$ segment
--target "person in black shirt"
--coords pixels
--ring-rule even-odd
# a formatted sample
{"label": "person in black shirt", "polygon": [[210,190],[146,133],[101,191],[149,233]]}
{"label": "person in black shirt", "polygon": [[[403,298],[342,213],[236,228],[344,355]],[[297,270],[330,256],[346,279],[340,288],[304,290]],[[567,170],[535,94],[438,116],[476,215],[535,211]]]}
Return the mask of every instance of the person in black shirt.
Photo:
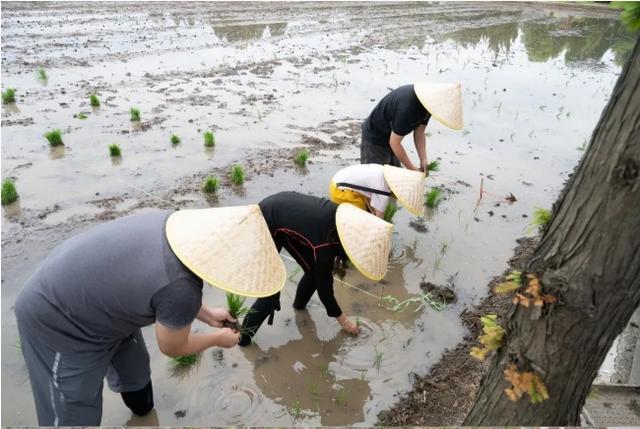
{"label": "person in black shirt", "polygon": [[[350,204],[338,205],[326,199],[293,192],[282,192],[263,199],[259,206],[279,252],[284,247],[305,272],[298,285],[293,305],[294,309],[303,310],[316,290],[328,316],[336,318],[345,332],[358,335],[359,331],[357,325],[346,317],[335,298],[333,288],[333,279],[334,271],[342,271],[349,254],[351,262],[366,276],[374,280],[379,280],[385,275],[389,251],[392,225]],[[274,311],[280,311],[279,292],[269,297],[257,299],[243,321],[240,345],[248,345],[261,324],[269,317],[269,324],[272,323]]]}
{"label": "person in black shirt", "polygon": [[[432,116],[449,128],[458,130],[462,128],[462,111],[461,88],[460,84],[417,83],[402,86],[392,91],[380,100],[366,120],[362,123],[361,164],[373,163],[382,164],[388,164],[399,167],[403,164],[407,169],[426,172],[427,162],[425,131],[427,124]],[[404,136],[412,132],[414,136],[414,142],[420,161],[419,168],[411,161],[401,143]]]}

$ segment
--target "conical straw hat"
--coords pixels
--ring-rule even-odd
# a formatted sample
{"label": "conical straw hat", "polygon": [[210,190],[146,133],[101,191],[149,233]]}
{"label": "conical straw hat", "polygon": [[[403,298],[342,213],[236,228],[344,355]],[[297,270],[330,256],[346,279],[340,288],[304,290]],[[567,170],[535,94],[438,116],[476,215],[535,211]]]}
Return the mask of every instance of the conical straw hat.
{"label": "conical straw hat", "polygon": [[170,215],[166,224],[166,234],[170,247],[182,263],[199,277],[213,285],[229,292],[250,297],[263,297],[273,295],[284,287],[286,276],[286,270],[273,241],[264,217],[257,205],[204,209],[181,210]]}
{"label": "conical straw hat", "polygon": [[414,90],[419,100],[422,104],[432,116],[444,125],[455,130],[459,130],[463,128],[463,109],[460,83],[414,83]]}
{"label": "conical straw hat", "polygon": [[415,216],[422,216],[424,213],[424,201],[425,179],[425,174],[422,172],[410,170],[389,165],[383,165],[383,171],[384,177],[391,190],[401,204]]}
{"label": "conical straw hat", "polygon": [[385,276],[387,269],[393,225],[349,203],[339,204],[336,214],[336,225],[340,241],[350,260],[362,274],[373,280],[380,280]]}

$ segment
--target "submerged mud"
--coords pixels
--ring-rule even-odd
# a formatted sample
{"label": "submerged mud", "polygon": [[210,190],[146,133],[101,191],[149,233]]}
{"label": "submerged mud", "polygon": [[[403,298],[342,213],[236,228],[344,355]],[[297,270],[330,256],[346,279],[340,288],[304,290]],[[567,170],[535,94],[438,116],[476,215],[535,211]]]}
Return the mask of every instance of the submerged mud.
{"label": "submerged mud", "polygon": [[[579,159],[633,41],[621,28],[614,13],[600,6],[530,4],[442,3],[36,3],[2,2],[2,86],[17,88],[17,103],[2,107],[2,177],[14,179],[21,199],[2,210],[2,425],[11,426],[36,424],[27,373],[19,351],[13,306],[18,291],[50,250],[65,239],[100,222],[147,210],[253,204],[273,193],[288,189],[326,197],[329,180],[339,168],[359,162],[360,123],[382,96],[399,85],[424,80],[463,82],[466,129],[455,133],[432,120],[427,129],[429,159],[440,159],[441,170],[427,178],[427,187],[443,189],[441,202],[418,220],[402,209],[396,214],[390,270],[384,281],[374,284],[351,270],[343,283],[336,282],[336,297],[347,314],[359,320],[363,333],[356,338],[342,334],[315,297],[305,312],[294,311],[290,305],[300,269],[286,259],[289,278],[274,326],[262,328],[251,348],[206,351],[193,368],[175,373],[156,346],[152,327],[145,329],[156,393],[156,411],[144,418],[133,418],[117,396],[105,389],[103,425],[369,425],[396,400],[395,393],[409,389],[416,374],[425,374],[447,349],[454,348],[470,326],[458,316],[486,296],[486,283],[503,269],[517,238],[527,232],[533,207],[550,207],[564,180]],[[242,187],[230,184],[229,169],[237,163],[245,168],[247,181]],[[49,148],[42,134],[56,128],[62,129],[64,146]],[[221,185],[216,196],[205,195],[200,188],[206,176],[217,176]],[[204,301],[211,305],[225,305],[222,293],[206,287]],[[311,158],[303,169],[294,164],[293,155],[305,147]],[[446,306],[420,305],[428,293],[439,294]],[[210,129],[215,135],[215,148],[204,147],[202,133]],[[110,158],[107,147],[116,142],[122,149],[121,157]],[[142,121],[131,123],[129,109],[139,107]],[[101,107],[89,106],[89,94],[99,95]],[[47,80],[35,77],[39,67],[46,68]],[[409,137],[404,144],[414,159],[416,155]],[[179,146],[169,143],[172,133],[182,138]],[[453,289],[424,289],[422,283]]]}

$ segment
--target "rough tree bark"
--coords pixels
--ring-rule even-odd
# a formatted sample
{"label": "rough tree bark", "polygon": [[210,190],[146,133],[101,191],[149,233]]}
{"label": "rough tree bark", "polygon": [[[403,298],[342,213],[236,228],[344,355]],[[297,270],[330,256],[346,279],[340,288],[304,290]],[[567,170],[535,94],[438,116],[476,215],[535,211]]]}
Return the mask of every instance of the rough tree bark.
{"label": "rough tree bark", "polygon": [[[465,425],[485,426],[524,425],[579,425],[579,416],[592,383],[614,339],[624,328],[640,301],[640,39],[619,78],[595,129],[585,155],[554,206],[552,218],[529,265],[529,271],[537,273],[546,292],[554,295],[560,300],[556,304],[544,306],[538,318],[531,308],[514,306],[503,322],[507,332],[501,347],[491,361]],[[509,362],[516,362],[533,370],[542,378],[547,387],[550,399],[538,404],[531,404],[527,394],[514,403],[505,396],[504,389],[512,386],[504,379],[504,369]]]}

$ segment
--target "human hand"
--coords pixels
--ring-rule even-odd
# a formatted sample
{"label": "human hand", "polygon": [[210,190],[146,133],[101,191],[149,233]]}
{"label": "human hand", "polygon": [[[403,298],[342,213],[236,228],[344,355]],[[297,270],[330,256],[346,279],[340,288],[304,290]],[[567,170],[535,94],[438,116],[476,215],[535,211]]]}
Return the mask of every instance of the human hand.
{"label": "human hand", "polygon": [[358,335],[360,331],[359,328],[356,323],[353,322],[345,316],[341,316],[338,320],[343,330],[348,333],[354,335]]}
{"label": "human hand", "polygon": [[226,348],[230,348],[236,346],[240,340],[241,334],[237,331],[235,331],[229,328],[222,328],[217,332],[216,341],[216,345],[220,347]]}
{"label": "human hand", "polygon": [[224,326],[224,322],[228,321],[235,324],[236,320],[229,313],[227,309],[221,308],[211,308],[207,306],[203,306],[200,311],[199,315],[199,319],[206,322],[208,324],[213,327],[217,327],[219,328]]}

